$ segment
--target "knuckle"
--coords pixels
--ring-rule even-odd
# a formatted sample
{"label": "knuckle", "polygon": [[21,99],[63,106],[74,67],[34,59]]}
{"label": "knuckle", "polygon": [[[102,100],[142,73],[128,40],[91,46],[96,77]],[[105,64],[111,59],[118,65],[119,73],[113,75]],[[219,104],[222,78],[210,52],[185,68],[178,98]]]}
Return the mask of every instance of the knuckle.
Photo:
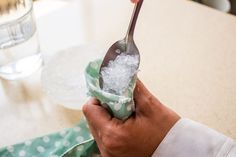
{"label": "knuckle", "polygon": [[152,95],[148,95],[147,97],[147,101],[150,103],[151,103],[155,100],[152,99],[154,99]]}
{"label": "knuckle", "polygon": [[104,147],[108,149],[109,150],[117,149],[117,143],[109,137],[109,139],[107,136],[102,139],[102,140]]}
{"label": "knuckle", "polygon": [[88,105],[86,103],[84,106],[83,104],[82,110],[84,114],[87,114],[88,110]]}
{"label": "knuckle", "polygon": [[102,141],[104,146],[109,150],[117,150],[121,148],[122,146],[120,138],[114,137],[116,136],[112,136],[108,137],[110,136],[105,136]]}
{"label": "knuckle", "polygon": [[102,142],[105,148],[107,148],[109,150],[115,150],[119,149],[124,146],[125,142],[125,141],[122,135],[116,130],[118,129],[114,130],[112,126],[107,126],[104,131],[103,136],[101,139],[102,139]]}
{"label": "knuckle", "polygon": [[149,106],[153,101],[153,97],[151,95],[147,95],[143,100],[143,103],[146,105],[144,106]]}
{"label": "knuckle", "polygon": [[156,98],[151,94],[147,96],[146,101],[147,103],[151,105],[156,103]]}

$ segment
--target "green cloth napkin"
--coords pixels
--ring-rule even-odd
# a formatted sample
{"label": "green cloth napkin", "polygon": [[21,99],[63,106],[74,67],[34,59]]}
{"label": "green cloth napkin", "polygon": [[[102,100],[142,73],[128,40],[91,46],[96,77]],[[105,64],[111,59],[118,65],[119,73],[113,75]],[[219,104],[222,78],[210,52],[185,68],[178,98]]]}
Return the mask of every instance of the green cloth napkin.
{"label": "green cloth napkin", "polygon": [[[99,157],[99,151],[97,145],[90,132],[87,123],[84,117],[79,124],[71,128],[65,129],[59,132],[29,140],[22,143],[17,144],[10,146],[5,147],[0,149],[0,157]],[[131,115],[134,110],[133,96],[133,92],[135,85],[136,79],[136,75],[132,80],[127,90],[123,96],[121,96],[105,92],[100,89],[99,82],[99,70],[102,62],[101,60],[97,60],[93,62],[90,62],[86,68],[85,73],[86,81],[88,89],[88,95],[99,99],[103,106],[109,110],[115,117],[122,120],[126,119]]]}
{"label": "green cloth napkin", "polygon": [[65,129],[57,133],[47,135],[30,140],[28,140],[22,143],[9,146],[0,149],[0,157],[91,157],[99,153],[96,143],[90,133],[88,127],[87,122],[83,119],[79,124],[73,127],[74,128]]}

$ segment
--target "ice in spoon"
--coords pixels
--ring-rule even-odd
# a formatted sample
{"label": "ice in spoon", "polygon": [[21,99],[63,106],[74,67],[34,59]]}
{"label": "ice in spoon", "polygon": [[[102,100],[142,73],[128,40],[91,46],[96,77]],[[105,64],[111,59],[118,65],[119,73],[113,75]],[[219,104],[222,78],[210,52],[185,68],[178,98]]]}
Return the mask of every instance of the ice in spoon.
{"label": "ice in spoon", "polygon": [[138,55],[126,55],[126,53],[122,53],[121,55],[117,56],[115,60],[114,61],[110,61],[107,67],[103,67],[101,70],[101,74],[103,79],[103,90],[107,92],[116,94],[121,95],[126,91],[133,77],[136,73],[138,68],[139,60],[139,59]]}
{"label": "ice in spoon", "polygon": [[[135,27],[138,16],[143,2],[143,0],[139,0],[139,2],[135,4],[134,10],[133,13],[130,24],[128,29],[127,34],[123,40],[120,40],[116,42],[110,47],[103,60],[99,73],[100,75],[99,82],[101,89],[108,90],[116,90],[112,92],[121,93],[123,88],[119,83],[120,81],[115,83],[114,80],[108,81],[107,82],[108,77],[109,79],[116,78],[121,78],[124,76],[119,76],[117,75],[122,75],[125,73],[115,73],[115,72],[120,72],[121,71],[113,70],[114,72],[112,72],[112,67],[116,69],[118,67],[110,64],[115,63],[123,59],[130,59],[129,55],[130,56],[135,56],[134,58],[138,59],[137,60],[137,66],[133,66],[133,68],[137,68],[135,70],[137,71],[139,66],[140,58],[139,50],[138,49],[134,42],[133,37]],[[107,72],[109,68],[111,73],[107,73],[115,76],[104,77],[102,73],[103,69],[107,69],[104,67],[108,67]],[[124,64],[121,69],[125,70],[125,68],[129,68],[129,66],[125,67],[128,64]],[[122,87],[119,90],[118,88],[119,84]],[[112,83],[110,85],[106,84],[108,83]],[[130,82],[126,82],[127,85]],[[114,86],[114,89],[111,87]],[[105,73],[106,72],[103,72],[104,75]],[[105,82],[105,87],[104,85]]]}

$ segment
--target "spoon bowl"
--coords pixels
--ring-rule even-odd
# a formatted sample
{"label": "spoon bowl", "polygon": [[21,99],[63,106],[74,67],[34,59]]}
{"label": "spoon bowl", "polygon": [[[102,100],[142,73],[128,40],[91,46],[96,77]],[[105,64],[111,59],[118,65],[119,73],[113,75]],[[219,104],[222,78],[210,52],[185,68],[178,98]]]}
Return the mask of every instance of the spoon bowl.
{"label": "spoon bowl", "polygon": [[140,56],[139,51],[136,45],[133,40],[130,42],[126,42],[126,40],[124,39],[122,40],[120,40],[116,42],[110,47],[103,60],[100,71],[101,71],[102,68],[107,66],[108,65],[110,61],[115,60],[117,56],[123,53],[126,53],[128,55],[136,55]]}

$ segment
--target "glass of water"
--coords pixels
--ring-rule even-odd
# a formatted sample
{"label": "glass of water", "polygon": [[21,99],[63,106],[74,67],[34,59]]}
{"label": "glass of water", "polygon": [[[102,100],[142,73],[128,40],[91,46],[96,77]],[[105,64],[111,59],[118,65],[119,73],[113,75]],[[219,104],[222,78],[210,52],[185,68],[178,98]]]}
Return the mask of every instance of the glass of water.
{"label": "glass of water", "polygon": [[42,63],[42,59],[36,28],[36,26],[33,14],[33,4],[32,0],[0,0],[0,77],[9,80],[14,80],[25,77],[30,75],[41,67]]}

